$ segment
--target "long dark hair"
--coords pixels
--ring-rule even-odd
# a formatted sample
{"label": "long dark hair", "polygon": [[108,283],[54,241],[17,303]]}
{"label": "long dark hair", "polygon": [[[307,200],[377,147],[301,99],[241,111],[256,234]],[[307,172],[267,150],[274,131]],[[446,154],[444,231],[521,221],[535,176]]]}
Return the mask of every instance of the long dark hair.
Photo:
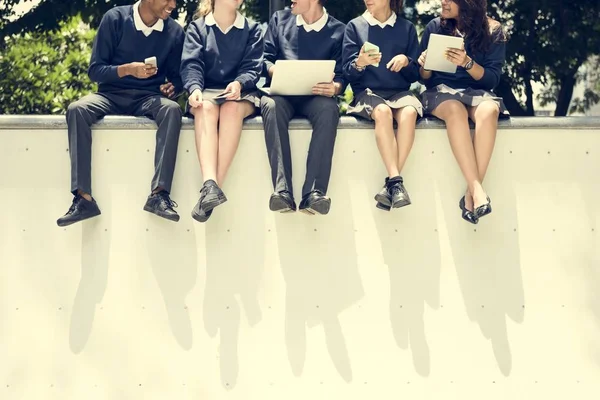
{"label": "long dark hair", "polygon": [[[443,33],[454,35],[458,26],[462,29],[464,35],[469,38],[470,51],[478,52],[486,52],[491,46],[493,39],[491,26],[494,31],[498,30],[502,31],[500,24],[495,21],[487,17],[487,0],[453,0],[459,7],[459,14],[457,19],[446,19],[442,18],[441,24]],[[504,37],[502,33],[501,37]]]}
{"label": "long dark hair", "polygon": [[391,10],[395,12],[396,14],[400,14],[402,10],[404,0],[390,0],[390,6]]}

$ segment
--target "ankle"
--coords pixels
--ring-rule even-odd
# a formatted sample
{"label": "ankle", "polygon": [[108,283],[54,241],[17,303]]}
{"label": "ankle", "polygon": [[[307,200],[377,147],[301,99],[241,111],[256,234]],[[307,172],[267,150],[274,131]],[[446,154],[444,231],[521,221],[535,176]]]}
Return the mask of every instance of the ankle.
{"label": "ankle", "polygon": [[91,195],[80,190],[79,190],[77,194],[83,198],[88,201],[92,201],[92,197]]}

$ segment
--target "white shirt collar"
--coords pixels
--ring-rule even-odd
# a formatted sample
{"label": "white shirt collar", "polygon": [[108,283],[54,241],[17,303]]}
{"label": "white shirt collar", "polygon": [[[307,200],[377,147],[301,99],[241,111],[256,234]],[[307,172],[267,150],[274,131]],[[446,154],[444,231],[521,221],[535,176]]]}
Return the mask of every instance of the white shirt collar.
{"label": "white shirt collar", "polygon": [[296,20],[296,26],[303,26],[306,32],[314,31],[318,32],[323,29],[326,25],[328,21],[328,15],[327,10],[323,7],[323,16],[318,20],[311,24],[306,23],[306,22],[301,15],[297,15]]}
{"label": "white shirt collar", "polygon": [[238,29],[244,29],[245,25],[245,17],[241,13],[237,12],[236,18],[233,24],[225,29],[219,26],[216,21],[212,12],[205,16],[205,25],[210,26],[216,25],[225,35],[234,27]]}
{"label": "white shirt collar", "polygon": [[137,1],[133,6],[133,11],[134,23],[137,30],[142,32],[145,36],[149,36],[153,31],[163,32],[164,22],[160,17],[157,22],[151,27],[148,27],[143,21],[139,12],[140,1]]}
{"label": "white shirt collar", "polygon": [[377,25],[383,28],[387,25],[391,26],[393,27],[396,21],[397,17],[396,13],[392,10],[392,15],[384,22],[383,23],[374,18],[368,11],[364,11],[366,12],[362,14],[362,16],[369,24],[369,25],[373,26]]}

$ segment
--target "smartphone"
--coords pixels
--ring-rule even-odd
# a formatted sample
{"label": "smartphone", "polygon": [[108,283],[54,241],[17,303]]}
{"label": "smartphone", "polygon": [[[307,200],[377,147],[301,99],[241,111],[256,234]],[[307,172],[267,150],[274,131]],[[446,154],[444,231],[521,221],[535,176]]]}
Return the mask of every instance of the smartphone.
{"label": "smartphone", "polygon": [[155,56],[144,59],[144,63],[147,65],[150,65],[154,67],[155,68],[157,68],[157,60]]}
{"label": "smartphone", "polygon": [[[365,52],[367,52],[371,51],[374,53],[379,53],[380,51],[379,46],[369,42],[365,42],[363,46]],[[375,63],[377,64],[371,64],[375,67],[379,67],[379,63]]]}

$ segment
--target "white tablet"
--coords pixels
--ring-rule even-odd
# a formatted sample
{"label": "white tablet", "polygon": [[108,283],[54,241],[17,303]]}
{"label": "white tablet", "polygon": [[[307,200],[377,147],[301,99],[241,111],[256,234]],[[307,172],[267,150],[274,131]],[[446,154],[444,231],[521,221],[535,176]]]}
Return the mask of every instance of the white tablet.
{"label": "white tablet", "polygon": [[463,38],[459,37],[436,34],[431,34],[429,40],[427,51],[427,55],[424,69],[441,72],[455,73],[457,69],[457,65],[454,64],[446,59],[445,54],[446,49],[451,48],[463,48],[464,42]]}
{"label": "white tablet", "polygon": [[270,95],[285,95],[289,96],[302,95],[312,95],[312,87],[318,83],[324,83],[333,81],[335,64],[335,60],[277,60],[275,64],[275,72],[271,83],[270,88],[261,88],[262,91]]}

